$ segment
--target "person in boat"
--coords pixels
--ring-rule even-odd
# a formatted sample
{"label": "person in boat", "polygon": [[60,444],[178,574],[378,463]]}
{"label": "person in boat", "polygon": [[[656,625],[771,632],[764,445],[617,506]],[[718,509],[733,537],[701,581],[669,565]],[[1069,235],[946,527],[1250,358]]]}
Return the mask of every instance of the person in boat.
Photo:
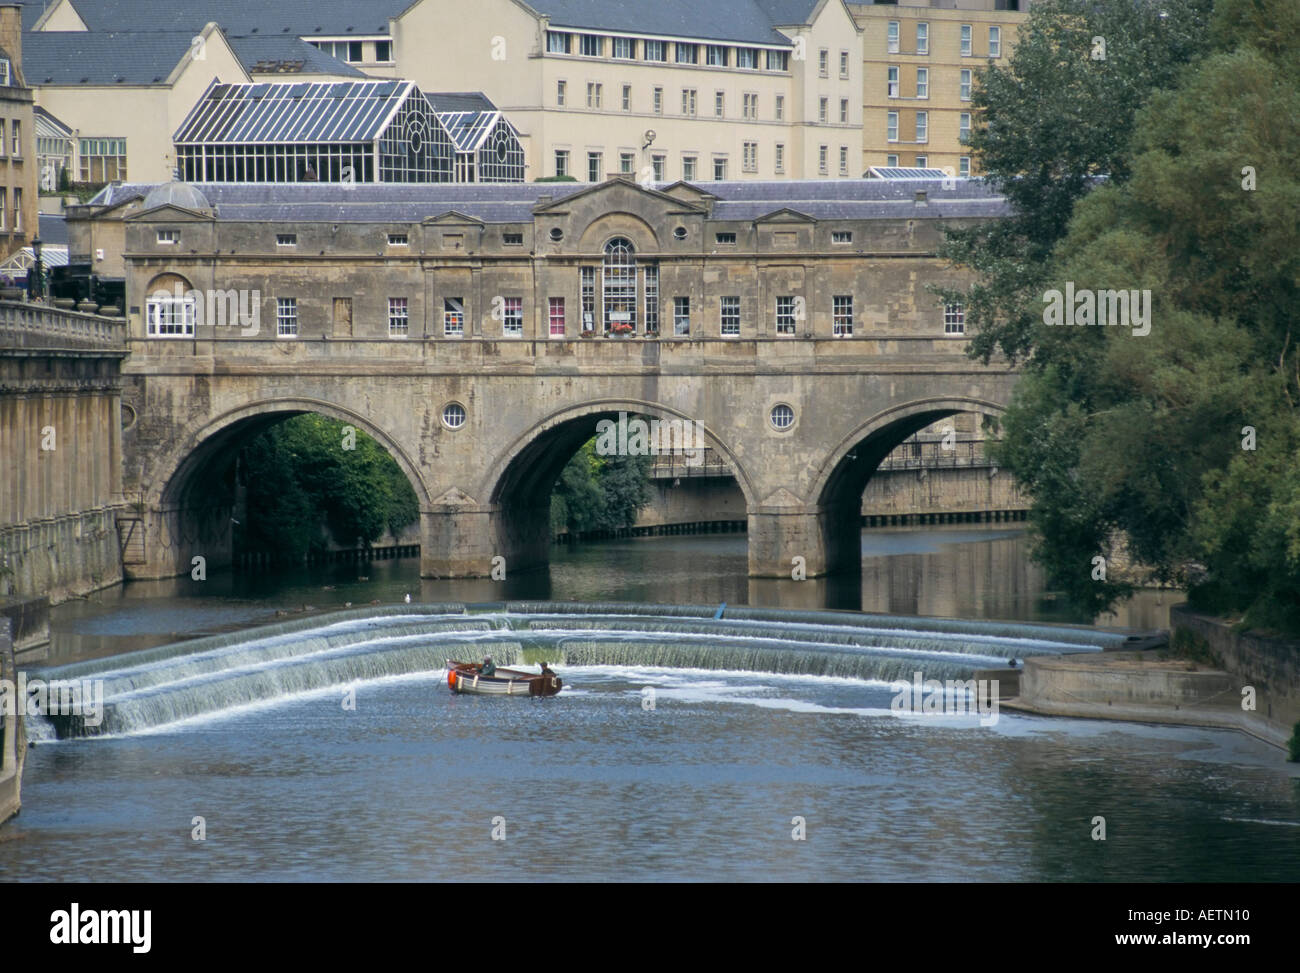
{"label": "person in boat", "polygon": [[541,670],[540,675],[545,676],[553,676],[554,672],[549,667],[546,661],[544,659],[541,664]]}
{"label": "person in boat", "polygon": [[485,657],[480,669],[481,676],[489,677],[495,675],[496,667],[490,655]]}

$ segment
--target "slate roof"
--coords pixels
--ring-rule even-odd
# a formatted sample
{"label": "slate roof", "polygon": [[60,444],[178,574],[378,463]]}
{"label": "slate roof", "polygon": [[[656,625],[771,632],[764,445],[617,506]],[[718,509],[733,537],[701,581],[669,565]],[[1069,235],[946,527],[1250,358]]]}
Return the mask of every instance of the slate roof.
{"label": "slate roof", "polygon": [[[413,223],[453,211],[490,223],[529,222],[541,196],[550,196],[554,202],[591,188],[585,183],[447,184],[358,184],[351,188],[333,185],[207,183],[197,186],[223,219],[262,222],[374,222]],[[983,180],[955,180],[944,190],[942,181],[896,183],[885,180],[789,180],[766,182],[705,182],[697,186],[718,197],[713,210],[713,220],[754,220],[785,208],[821,220],[848,219],[940,219],[1006,216],[1006,200]],[[153,189],[155,184],[124,184],[106,187],[90,203],[113,206]],[[914,195],[919,188],[927,191],[927,205],[917,207]]]}
{"label": "slate roof", "polygon": [[23,34],[23,70],[29,85],[128,84],[152,84],[164,82],[183,57],[187,56],[194,33],[189,31],[158,31],[145,34],[117,32],[45,31]]}
{"label": "slate roof", "polygon": [[313,74],[325,74],[343,77],[365,78],[364,72],[322,51],[293,35],[253,35],[242,37],[228,37],[228,41],[239,59],[250,73],[269,62],[301,62],[301,67],[294,73]]}
{"label": "slate roof", "polygon": [[67,247],[69,240],[65,216],[56,214],[39,214],[39,236],[43,245],[62,246]]}
{"label": "slate roof", "polygon": [[550,15],[550,26],[592,30],[605,30],[673,37],[697,37],[708,40],[724,40],[790,46],[789,38],[775,31],[772,17],[761,0],[656,0],[648,3],[631,0],[533,0],[529,5],[542,14]]}

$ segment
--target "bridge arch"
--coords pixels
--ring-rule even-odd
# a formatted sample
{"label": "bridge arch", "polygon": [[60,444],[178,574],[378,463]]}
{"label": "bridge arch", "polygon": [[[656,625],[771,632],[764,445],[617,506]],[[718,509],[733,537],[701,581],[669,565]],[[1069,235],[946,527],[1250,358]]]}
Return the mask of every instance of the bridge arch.
{"label": "bridge arch", "polygon": [[827,571],[834,572],[860,571],[861,558],[859,542],[862,495],[868,481],[888,454],[911,436],[933,423],[960,413],[974,413],[987,417],[1000,417],[1006,406],[987,399],[965,396],[936,396],[898,404],[869,417],[842,438],[828,453],[817,473],[811,494],[815,499],[822,528]]}
{"label": "bridge arch", "polygon": [[280,422],[299,414],[316,413],[356,426],[374,438],[391,455],[414,489],[421,511],[429,509],[428,487],[404,447],[365,416],[331,402],[303,397],[265,399],[193,422],[141,477],[140,507],[146,521],[142,525],[146,563],[131,573],[144,577],[161,577],[190,572],[190,556],[203,553],[210,568],[229,563],[232,556],[231,509],[213,501],[210,487],[228,468],[233,450]]}
{"label": "bridge arch", "polygon": [[[550,496],[554,484],[576,451],[597,433],[597,424],[603,419],[618,421],[621,412],[631,416],[644,415],[669,421],[696,422],[697,418],[664,403],[630,398],[597,399],[557,410],[531,425],[498,454],[480,480],[475,494],[486,499],[494,515],[494,548],[520,567],[536,567],[547,562],[550,543]],[[727,461],[748,506],[755,502],[755,488],[735,452],[709,425],[698,419],[707,444]]]}

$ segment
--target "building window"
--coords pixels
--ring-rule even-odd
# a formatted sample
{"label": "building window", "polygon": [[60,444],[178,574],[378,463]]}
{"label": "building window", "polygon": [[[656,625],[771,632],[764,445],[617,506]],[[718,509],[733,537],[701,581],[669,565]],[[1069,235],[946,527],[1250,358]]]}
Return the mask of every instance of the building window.
{"label": "building window", "polygon": [[611,332],[636,333],[637,266],[634,245],[626,238],[615,238],[605,245],[602,269],[603,310],[603,331],[607,334]]}
{"label": "building window", "polygon": [[408,299],[404,297],[389,297],[388,302],[388,314],[389,336],[404,338],[408,335],[409,327],[409,316]]}
{"label": "building window", "polygon": [[276,235],[276,243],[277,247],[292,247],[297,245],[297,237],[296,233],[280,233]]}
{"label": "building window", "polygon": [[694,181],[697,177],[697,156],[684,156],[682,162],[682,177],[684,181]]}
{"label": "building window", "polygon": [[736,296],[725,296],[720,298],[720,334],[725,337],[740,336],[740,298]]}
{"label": "building window", "polygon": [[886,160],[886,167],[898,167],[899,163],[899,157],[896,155],[887,155]]}
{"label": "building window", "polygon": [[832,231],[831,236],[831,240],[832,244],[851,244],[853,236],[852,231],[844,231]]}
{"label": "building window", "polygon": [[969,25],[961,25],[960,30],[960,52],[962,56],[970,56],[972,53],[972,27]]}
{"label": "building window", "polygon": [[614,37],[612,40],[612,57],[618,59],[635,59],[635,43],[634,39],[625,37]]}
{"label": "building window", "polygon": [[928,99],[928,69],[924,68],[917,68],[917,90],[916,97],[919,99]]}
{"label": "building window", "polygon": [[675,55],[676,63],[683,64],[698,64],[698,45],[696,44],[678,42],[675,46]]}
{"label": "building window", "polygon": [[916,54],[920,55],[924,55],[928,54],[928,23],[920,22],[916,28]]}
{"label": "building window", "polygon": [[683,336],[690,334],[690,297],[674,297],[674,335]]}
{"label": "building window", "polygon": [[887,26],[887,53],[895,54],[899,52],[899,26],[899,22],[889,22]]}
{"label": "building window", "polygon": [[727,66],[728,62],[728,47],[717,45],[708,45],[706,52],[706,63],[711,66]]}
{"label": "building window", "polygon": [[959,176],[963,178],[969,178],[970,174],[970,157],[964,156],[959,158]]}
{"label": "building window", "polygon": [[658,265],[653,263],[644,267],[645,333],[657,333],[659,329],[659,272]]}
{"label": "building window", "polygon": [[735,245],[737,238],[735,232],[717,232],[715,235],[715,242],[719,245]]}
{"label": "building window", "polygon": [[853,336],[853,296],[847,296],[833,296],[833,304],[832,335],[838,337]]}
{"label": "building window", "polygon": [[775,119],[779,121],[784,120],[784,108],[785,96],[779,94],[775,96]]}
{"label": "building window", "polygon": [[566,93],[567,82],[564,80],[557,80],[556,101],[557,106],[564,106]]}
{"label": "building window", "polygon": [[725,92],[721,91],[715,91],[715,117],[720,118],[725,117]]}
{"label": "building window", "polygon": [[784,336],[794,336],[796,327],[796,298],[792,296],[777,296],[776,301],[776,334]]}
{"label": "building window", "polygon": [[503,310],[502,329],[504,337],[522,337],[523,330],[522,297],[504,297]]}
{"label": "building window", "polygon": [[818,159],[819,173],[823,175],[827,174],[828,170],[828,147],[824,144],[819,146]]}
{"label": "building window", "polygon": [[622,95],[621,104],[622,110],[626,112],[631,110],[631,95],[632,89],[631,85],[624,84],[622,87]]}
{"label": "building window", "polygon": [[756,142],[743,142],[743,148],[742,167],[745,172],[757,173],[758,169],[757,160],[758,146]]}
{"label": "building window", "polygon": [[963,144],[969,142],[971,121],[971,113],[967,112],[962,112],[959,116],[959,142]]}
{"label": "building window", "polygon": [[697,101],[697,93],[696,89],[682,89],[682,97],[681,114],[693,117],[696,113]]}
{"label": "building window", "polygon": [[391,40],[381,40],[375,42],[376,61],[380,63],[389,63],[393,61],[392,54],[392,44]]}
{"label": "building window", "polygon": [[557,149],[555,152],[555,176],[560,177],[568,176],[569,162],[569,151]]}
{"label": "building window", "polygon": [[819,100],[819,123],[824,124],[828,123],[828,98],[822,96]]}
{"label": "building window", "polygon": [[766,53],[766,70],[782,72],[788,71],[788,66],[789,52],[783,51],[768,50]]}
{"label": "building window", "polygon": [[588,171],[587,176],[589,182],[599,182],[602,177],[602,153],[598,152],[588,152]]}
{"label": "building window", "polygon": [[915,166],[918,168],[928,168],[928,157],[923,155],[916,155]]}
{"label": "building window", "polygon": [[928,138],[928,112],[918,112],[916,118],[915,141],[919,143],[927,142]]}
{"label": "building window", "polygon": [[177,229],[160,229],[156,231],[156,242],[161,245],[178,245],[180,242],[180,231]]}
{"label": "building window", "polygon": [[524,234],[516,232],[503,232],[503,245],[508,246],[522,246],[524,241]]}
{"label": "building window", "polygon": [[464,337],[464,316],[463,298],[444,298],[444,314],[443,319],[444,337],[455,338]]}
{"label": "building window", "polygon": [[847,176],[849,171],[848,158],[848,146],[841,145],[839,152],[839,171],[841,176]]}
{"label": "building window", "polygon": [[442,412],[442,421],[446,427],[453,430],[461,428],[464,424],[466,420],[466,411],[462,405],[453,402],[446,405]]}
{"label": "building window", "polygon": [[580,291],[581,299],[582,331],[587,332],[594,332],[595,293],[595,268],[591,266],[580,267]]}
{"label": "building window", "polygon": [[665,181],[666,161],[666,156],[662,154],[656,154],[652,156],[652,170],[654,181],[661,182]]}
{"label": "building window", "polygon": [[587,83],[587,107],[590,109],[600,109],[602,106],[602,93],[603,85],[599,83]]}
{"label": "building window", "polygon": [[600,57],[602,54],[603,45],[601,36],[595,35],[583,34],[578,36],[580,37],[580,53],[582,56],[595,57]]}
{"label": "building window", "polygon": [[849,121],[849,100],[843,97],[840,101],[840,106],[839,119],[841,124],[847,124]]}
{"label": "building window", "polygon": [[7,229],[6,215],[7,190],[4,186],[0,186],[0,231]]}
{"label": "building window", "polygon": [[726,156],[716,156],[713,158],[714,180],[721,181],[727,179],[727,163],[728,161]]}
{"label": "building window", "polygon": [[784,173],[785,169],[784,160],[784,150],[785,148],[783,143],[777,143],[775,146],[774,167],[774,171],[779,174]]}
{"label": "building window", "polygon": [[743,96],[743,117],[747,119],[754,120],[758,117],[758,93],[745,93]]}
{"label": "building window", "polygon": [[960,100],[967,101],[971,100],[972,78],[972,70],[963,68],[960,72]]}
{"label": "building window", "polygon": [[895,111],[887,112],[887,141],[898,141],[899,113]]}
{"label": "building window", "polygon": [[10,87],[10,61],[6,58],[0,58],[0,86]]}
{"label": "building window", "polygon": [[21,122],[16,119],[12,121],[12,158],[20,158],[22,154]]}
{"label": "building window", "polygon": [[988,30],[988,58],[999,58],[1001,41],[1000,32],[1000,27],[994,26],[990,26]]}
{"label": "building window", "polygon": [[409,246],[409,238],[407,233],[394,232],[387,234],[387,242],[389,246]]}
{"label": "building window", "polygon": [[789,428],[793,425],[795,416],[793,408],[786,404],[778,404],[771,409],[770,416],[770,421],[773,427],[779,430],[784,430]]}
{"label": "building window", "polygon": [[899,67],[890,65],[887,69],[887,96],[891,98],[899,97]]}
{"label": "building window", "polygon": [[635,159],[634,153],[628,152],[624,152],[619,155],[620,167],[620,173],[630,175],[634,173]]}
{"label": "building window", "polygon": [[282,298],[277,298],[277,337],[284,338],[298,337],[298,311],[296,298]]}
{"label": "building window", "polygon": [[840,79],[848,79],[850,76],[850,55],[848,50],[842,50],[840,53]]}
{"label": "building window", "polygon": [[825,78],[829,76],[829,53],[828,49],[823,48],[819,50],[818,61],[818,65],[819,77]]}
{"label": "building window", "polygon": [[562,32],[552,31],[547,31],[547,49],[549,53],[553,53],[566,54],[570,53],[570,34]]}
{"label": "building window", "polygon": [[944,311],[944,334],[959,335],[964,335],[964,306],[960,304],[946,304]]}
{"label": "building window", "polygon": [[195,332],[196,310],[197,305],[194,298],[186,296],[178,297],[161,290],[157,295],[149,297],[146,303],[147,336],[160,338],[193,336]]}
{"label": "building window", "polygon": [[[84,182],[101,183],[126,180],[127,176],[126,139],[112,138],[81,138],[79,142],[80,180]],[[0,144],[4,139],[0,137]]]}
{"label": "building window", "polygon": [[653,88],[653,112],[657,114],[662,114],[663,110],[663,88],[657,86]]}
{"label": "building window", "polygon": [[665,42],[654,40],[646,40],[644,43],[644,59],[648,61],[662,62],[666,61]]}
{"label": "building window", "polygon": [[737,48],[736,53],[736,67],[746,69],[757,69],[758,65],[758,50],[750,48]]}
{"label": "building window", "polygon": [[566,326],[565,301],[564,297],[549,297],[548,305],[549,336],[553,339],[564,338]]}

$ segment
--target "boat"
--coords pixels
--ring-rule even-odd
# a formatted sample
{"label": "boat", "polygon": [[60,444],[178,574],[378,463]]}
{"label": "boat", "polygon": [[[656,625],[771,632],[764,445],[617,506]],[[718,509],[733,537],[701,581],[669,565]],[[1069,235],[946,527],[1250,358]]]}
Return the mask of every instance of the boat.
{"label": "boat", "polygon": [[448,687],[452,692],[485,695],[553,696],[559,693],[563,685],[562,679],[552,671],[544,667],[542,672],[535,673],[514,669],[498,667],[491,676],[483,676],[481,664],[451,660],[447,660],[448,672]]}

